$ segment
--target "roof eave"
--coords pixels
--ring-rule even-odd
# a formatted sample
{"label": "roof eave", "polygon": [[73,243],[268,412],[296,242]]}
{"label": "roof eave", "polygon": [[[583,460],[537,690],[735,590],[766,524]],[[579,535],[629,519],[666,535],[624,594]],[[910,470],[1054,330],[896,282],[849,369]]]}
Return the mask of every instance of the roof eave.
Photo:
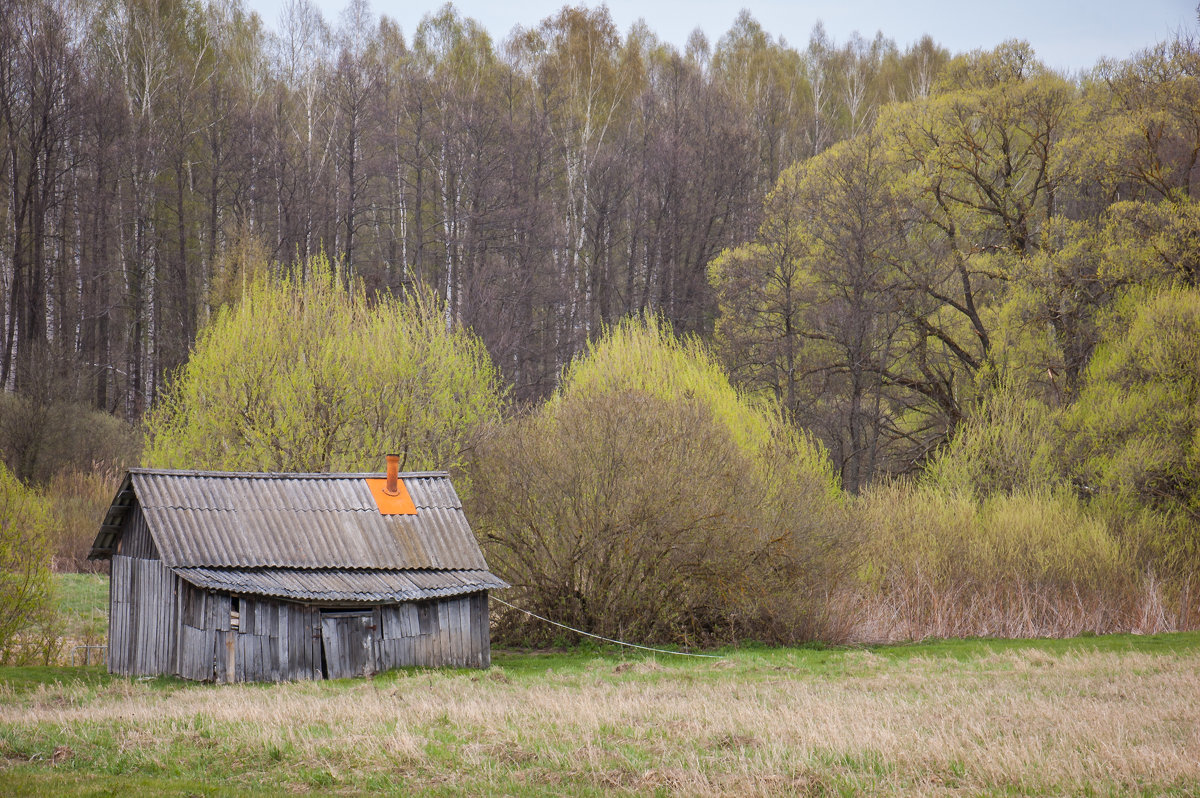
{"label": "roof eave", "polygon": [[126,515],[136,502],[137,497],[132,484],[132,475],[127,471],[108,509],[87,558],[89,560],[110,559],[116,550],[124,520]]}

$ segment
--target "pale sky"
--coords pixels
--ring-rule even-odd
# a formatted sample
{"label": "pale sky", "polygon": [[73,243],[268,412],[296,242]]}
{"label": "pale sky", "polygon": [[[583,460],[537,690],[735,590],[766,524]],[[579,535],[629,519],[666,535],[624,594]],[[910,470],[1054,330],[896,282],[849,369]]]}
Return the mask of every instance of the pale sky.
{"label": "pale sky", "polygon": [[[855,31],[870,39],[879,31],[903,48],[927,33],[953,52],[993,47],[1009,38],[1026,39],[1049,67],[1072,72],[1092,67],[1101,56],[1123,58],[1173,34],[1178,29],[1198,30],[1195,0],[898,0],[734,0],[609,0],[606,5],[622,34],[640,17],[659,38],[682,49],[692,29],[700,27],[713,45],[729,29],[741,8],[747,8],[768,33],[802,49],[816,21],[822,21],[830,37],[840,45]],[[494,0],[460,0],[454,4],[462,16],[477,19],[499,44],[517,24],[531,28],[563,7],[563,0],[525,0],[516,4]],[[397,22],[408,40],[423,16],[439,9],[438,0],[371,0],[374,15],[385,14]],[[259,13],[268,27],[276,30],[285,0],[245,0],[248,6]],[[346,0],[314,0],[328,21],[336,27]]]}

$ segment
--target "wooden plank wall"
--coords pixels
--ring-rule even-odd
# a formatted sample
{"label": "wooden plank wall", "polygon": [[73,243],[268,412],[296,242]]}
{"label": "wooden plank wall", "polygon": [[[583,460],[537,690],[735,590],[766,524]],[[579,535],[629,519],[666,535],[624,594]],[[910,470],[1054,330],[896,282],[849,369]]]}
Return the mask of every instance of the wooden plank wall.
{"label": "wooden plank wall", "polygon": [[482,592],[471,595],[472,643],[478,653],[478,663],[474,666],[482,668],[490,668],[490,622],[489,599],[488,593]]}
{"label": "wooden plank wall", "polygon": [[379,648],[380,607],[368,607],[362,610],[324,610],[321,614],[322,631],[325,659],[325,675],[329,678],[343,678],[373,674],[381,670],[378,660]]}
{"label": "wooden plank wall", "polygon": [[[304,680],[323,678],[322,608],[266,598],[237,597],[201,590],[179,579],[155,561],[141,561],[114,556],[111,600],[110,669],[118,673],[173,673],[188,679],[214,682]],[[490,642],[487,593],[478,593],[460,597],[371,608],[371,624],[374,628],[371,670],[380,671],[398,667],[490,667]],[[128,597],[148,591],[160,597],[135,612]],[[238,629],[232,629],[231,615],[234,599],[238,602]],[[146,608],[166,606],[173,610],[160,617]],[[133,645],[131,641],[152,641],[151,646]],[[117,670],[115,664],[128,662],[125,670]],[[174,599],[167,602],[167,592],[173,592]],[[340,612],[333,608],[325,608],[324,612]]]}
{"label": "wooden plank wall", "polygon": [[286,617],[288,641],[287,679],[318,680],[323,678],[321,663],[322,657],[322,647],[319,609],[308,605],[291,604],[286,606]]}
{"label": "wooden plank wall", "polygon": [[110,568],[110,591],[107,663],[108,672],[116,674],[129,674],[129,628],[131,612],[130,593],[130,557],[112,556]]}
{"label": "wooden plank wall", "polygon": [[119,553],[129,557],[152,560],[160,559],[159,553],[150,534],[144,514],[140,505],[135,504],[133,508],[129,511],[124,522],[119,543]]}
{"label": "wooden plank wall", "polygon": [[380,670],[401,667],[468,667],[485,668],[490,666],[490,635],[488,625],[488,600],[486,592],[425,602],[413,602],[380,608],[381,618],[377,660]]}
{"label": "wooden plank wall", "polygon": [[209,607],[210,594],[183,581],[179,590],[179,604],[180,634],[175,673],[184,678],[202,681],[214,681],[217,673],[218,631],[208,627],[211,611]]}
{"label": "wooden plank wall", "polygon": [[236,681],[278,681],[284,678],[284,666],[288,661],[289,637],[290,627],[287,616],[291,607],[278,601],[242,597],[240,601],[239,626],[236,636],[235,677]]}
{"label": "wooden plank wall", "polygon": [[197,588],[179,579],[178,598],[178,646],[172,672],[184,678],[205,681],[229,681],[229,649],[234,640],[231,630],[231,598],[227,595],[212,593]]}
{"label": "wooden plank wall", "polygon": [[159,561],[114,554],[110,578],[110,619],[108,664],[110,672],[128,675],[159,675],[173,672],[177,648],[176,623],[176,576]]}
{"label": "wooden plank wall", "polygon": [[[218,682],[322,679],[321,662],[320,612],[317,608],[265,598],[237,597],[205,591],[184,583],[180,602],[181,642],[176,673],[185,678]],[[238,602],[238,629],[232,629],[233,600]]]}

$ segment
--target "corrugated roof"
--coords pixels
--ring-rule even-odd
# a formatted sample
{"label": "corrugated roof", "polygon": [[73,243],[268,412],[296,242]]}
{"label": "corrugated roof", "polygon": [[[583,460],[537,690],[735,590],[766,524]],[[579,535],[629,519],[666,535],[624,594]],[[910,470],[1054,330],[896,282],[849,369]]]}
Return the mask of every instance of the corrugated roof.
{"label": "corrugated roof", "polygon": [[199,588],[243,594],[268,596],[307,601],[395,602],[444,597],[508,587],[506,583],[486,570],[434,571],[247,569],[174,568],[175,573]]}
{"label": "corrugated roof", "polygon": [[[438,472],[401,474],[418,512],[414,515],[381,515],[363,479],[380,478],[382,474],[271,474],[133,469],[129,478],[164,564],[173,568],[416,569],[485,571],[487,567],[447,473]],[[111,555],[111,531],[102,530],[92,551],[95,556]]]}

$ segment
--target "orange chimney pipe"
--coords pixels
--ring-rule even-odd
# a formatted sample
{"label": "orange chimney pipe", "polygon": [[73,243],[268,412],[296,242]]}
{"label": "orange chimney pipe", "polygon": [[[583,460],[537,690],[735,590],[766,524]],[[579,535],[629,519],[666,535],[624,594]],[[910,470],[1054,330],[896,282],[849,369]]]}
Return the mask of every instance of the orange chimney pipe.
{"label": "orange chimney pipe", "polygon": [[384,493],[390,496],[395,496],[399,494],[398,478],[399,454],[386,454],[386,483],[383,489]]}

